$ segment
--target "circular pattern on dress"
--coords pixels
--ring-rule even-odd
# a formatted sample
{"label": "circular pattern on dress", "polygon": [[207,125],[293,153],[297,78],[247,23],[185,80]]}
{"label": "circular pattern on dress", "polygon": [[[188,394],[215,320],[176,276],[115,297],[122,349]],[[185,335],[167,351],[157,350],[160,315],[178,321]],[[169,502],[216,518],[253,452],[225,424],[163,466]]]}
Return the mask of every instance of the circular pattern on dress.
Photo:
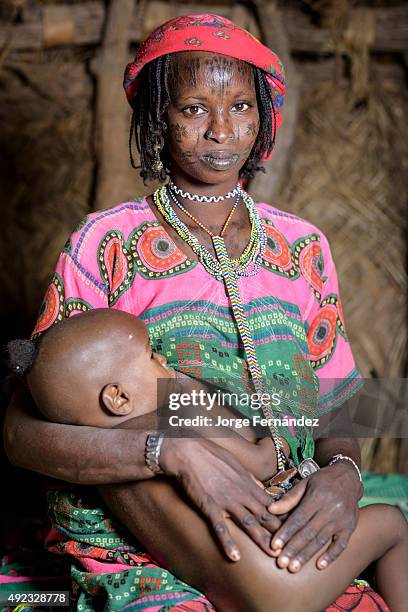
{"label": "circular pattern on dress", "polygon": [[57,320],[61,320],[63,317],[64,303],[64,291],[62,282],[58,275],[54,275],[52,280],[46,291],[41,307],[38,319],[33,333],[33,337],[41,333],[53,325]]}
{"label": "circular pattern on dress", "polygon": [[187,257],[179,250],[174,242],[167,233],[164,228],[156,226],[152,226],[146,228],[137,243],[137,251],[141,260],[146,268],[154,272],[163,272],[181,264],[187,260]]}
{"label": "circular pattern on dress", "polygon": [[312,287],[316,291],[321,294],[323,286],[322,274],[323,272],[323,262],[321,252],[321,248],[318,242],[311,242],[306,245],[299,255],[299,264],[302,274]]}
{"label": "circular pattern on dress", "polygon": [[275,265],[284,270],[290,268],[292,264],[292,260],[291,251],[283,235],[272,226],[268,224],[264,224],[264,228],[267,236],[267,240],[264,258],[267,261]]}
{"label": "circular pattern on dress", "polygon": [[308,331],[307,337],[308,339],[309,352],[313,359],[318,360],[325,358],[330,354],[333,348],[336,336],[336,332],[337,310],[335,306],[331,305],[325,305],[318,313],[314,319]]}
{"label": "circular pattern on dress", "polygon": [[152,252],[155,256],[159,258],[164,259],[168,257],[174,253],[176,249],[175,243],[166,237],[159,236],[159,237],[152,239],[151,246]]}

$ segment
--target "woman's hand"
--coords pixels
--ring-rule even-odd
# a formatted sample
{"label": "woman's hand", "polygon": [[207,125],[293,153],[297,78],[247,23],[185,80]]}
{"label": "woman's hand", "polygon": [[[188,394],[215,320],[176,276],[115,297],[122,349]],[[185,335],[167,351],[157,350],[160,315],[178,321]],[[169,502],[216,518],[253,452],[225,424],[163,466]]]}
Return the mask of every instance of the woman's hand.
{"label": "woman's hand", "polygon": [[233,561],[240,560],[240,552],[229,531],[226,520],[227,516],[234,520],[265,553],[272,557],[271,536],[281,525],[280,519],[269,513],[267,509],[270,504],[270,496],[260,487],[252,476],[231,453],[207,439],[201,438],[174,438],[166,437],[163,442],[160,457],[160,464],[165,473],[170,476],[175,476],[194,505],[199,508],[209,521],[217,538],[228,558]]}
{"label": "woman's hand", "polygon": [[292,511],[271,540],[278,566],[296,572],[320,550],[327,547],[325,551],[317,560],[316,565],[318,569],[324,569],[339,556],[346,546],[356,526],[358,513],[357,502],[361,495],[361,485],[356,470],[349,462],[340,461],[333,465],[325,467],[297,484],[284,495],[279,501],[272,503],[269,509],[273,514],[280,515]]}

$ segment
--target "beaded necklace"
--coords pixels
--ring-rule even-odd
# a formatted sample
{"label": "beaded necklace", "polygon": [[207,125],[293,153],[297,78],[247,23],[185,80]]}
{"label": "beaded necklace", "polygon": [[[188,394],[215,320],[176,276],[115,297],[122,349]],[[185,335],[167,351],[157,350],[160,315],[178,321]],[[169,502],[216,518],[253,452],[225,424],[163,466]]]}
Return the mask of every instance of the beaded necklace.
{"label": "beaded necklace", "polygon": [[[203,224],[191,213],[185,207],[175,196],[171,191],[170,193],[172,198],[174,202],[178,207],[181,210],[210,236],[212,237],[216,235]],[[223,236],[225,232],[241,198],[239,191],[235,200],[235,201],[227,218],[223,225],[221,230],[218,235]]]}
{"label": "beaded necklace", "polygon": [[[224,281],[231,303],[234,316],[244,348],[250,372],[256,393],[265,393],[265,387],[250,328],[243,308],[237,279],[239,275],[250,275],[243,272],[249,263],[256,263],[257,272],[266,247],[266,235],[252,198],[238,186],[239,192],[236,200],[219,235],[215,235],[211,232],[188,211],[184,207],[170,191],[170,195],[177,205],[181,209],[205,231],[211,236],[217,258],[216,260],[178,217],[171,205],[164,186],[154,192],[153,199],[158,209],[169,224],[197,255],[207,271],[218,279]],[[241,197],[246,205],[251,223],[251,236],[254,229],[254,247],[243,262],[241,257],[234,260],[229,257],[226,248],[223,235]],[[278,431],[273,425],[273,413],[270,404],[262,404],[263,413],[267,418],[272,438],[276,449],[278,473],[284,473],[286,465],[286,458],[284,453],[282,439]]]}
{"label": "beaded necklace", "polygon": [[[156,206],[168,223],[190,247],[196,254],[204,267],[209,273],[219,281],[223,281],[223,275],[219,261],[199,242],[197,238],[178,217],[170,203],[165,185],[154,192],[153,197]],[[249,241],[241,256],[231,261],[237,276],[252,276],[257,274],[266,248],[266,234],[252,199],[239,187],[240,195],[246,206],[251,224],[251,233]],[[169,192],[174,202],[175,196]]]}
{"label": "beaded necklace", "polygon": [[[235,268],[239,276],[251,276],[257,273],[259,268],[260,259],[256,257],[258,251],[257,240],[257,234],[260,230],[262,234],[260,241],[260,247],[262,251],[262,257],[265,250],[266,242],[266,235],[262,225],[257,223],[259,216],[251,226],[250,239],[243,252],[238,258],[232,260]],[[218,263],[216,259],[212,256],[210,252],[197,241],[200,251],[202,250],[203,259],[202,263],[217,267]],[[198,219],[191,215],[171,191],[169,192],[174,203],[182,210],[210,235],[213,235],[201,223]],[[187,240],[191,240],[193,244],[197,239],[186,227],[188,235],[186,240],[194,251],[194,247]],[[248,266],[252,261],[256,262],[254,266],[248,270]],[[242,197],[245,201],[245,196],[239,191],[238,196]],[[217,274],[216,278],[222,281],[222,275]],[[210,273],[214,276],[214,272]]]}
{"label": "beaded necklace", "polygon": [[238,185],[232,190],[223,196],[200,196],[196,194],[192,194],[184,191],[172,182],[174,181],[169,181],[168,186],[169,190],[176,195],[183,197],[191,201],[195,201],[201,203],[218,203],[227,199],[231,199],[234,197],[236,197],[239,192]]}

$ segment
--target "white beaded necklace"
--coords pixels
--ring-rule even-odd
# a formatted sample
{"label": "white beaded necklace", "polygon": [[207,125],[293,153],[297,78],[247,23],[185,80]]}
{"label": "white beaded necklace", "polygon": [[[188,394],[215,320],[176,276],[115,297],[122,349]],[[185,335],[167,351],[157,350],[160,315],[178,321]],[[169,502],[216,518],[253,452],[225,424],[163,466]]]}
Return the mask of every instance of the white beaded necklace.
{"label": "white beaded necklace", "polygon": [[223,201],[227,199],[231,199],[237,196],[239,192],[239,184],[232,190],[223,196],[207,196],[203,195],[201,196],[184,191],[176,185],[171,180],[167,186],[171,192],[177,195],[187,199],[191,201],[195,201],[201,203],[218,203]]}

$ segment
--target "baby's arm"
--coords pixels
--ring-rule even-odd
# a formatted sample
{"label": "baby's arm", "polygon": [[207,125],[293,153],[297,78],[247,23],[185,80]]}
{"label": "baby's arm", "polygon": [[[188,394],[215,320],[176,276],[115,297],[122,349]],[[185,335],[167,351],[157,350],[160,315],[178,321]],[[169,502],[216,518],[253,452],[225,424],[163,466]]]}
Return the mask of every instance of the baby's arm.
{"label": "baby's arm", "polygon": [[[257,442],[254,430],[251,426],[244,426],[243,421],[251,421],[235,412],[227,406],[215,403],[208,411],[205,406],[198,405],[194,410],[194,416],[204,416],[209,418],[211,423],[207,426],[188,427],[196,431],[202,436],[210,439],[235,455],[244,467],[261,481],[271,478],[277,472],[276,450],[271,438],[267,437]],[[208,385],[204,382],[177,372],[177,391],[184,393],[188,393],[204,391],[213,394],[218,390]],[[285,455],[289,456],[289,448],[284,440]],[[217,425],[221,419],[227,419],[226,424]],[[183,416],[193,416],[189,413],[184,413]]]}
{"label": "baby's arm", "polygon": [[212,408],[211,412],[206,413],[206,416],[211,415],[213,424],[219,422],[219,418],[228,419],[228,424],[222,425],[214,425],[207,428],[201,426],[198,430],[202,436],[210,439],[236,456],[244,467],[254,475],[259,480],[263,481],[272,477],[277,471],[276,451],[271,437],[267,437],[257,441],[254,432],[251,427],[245,426],[241,427],[240,423],[243,419],[227,407],[216,404]]}

